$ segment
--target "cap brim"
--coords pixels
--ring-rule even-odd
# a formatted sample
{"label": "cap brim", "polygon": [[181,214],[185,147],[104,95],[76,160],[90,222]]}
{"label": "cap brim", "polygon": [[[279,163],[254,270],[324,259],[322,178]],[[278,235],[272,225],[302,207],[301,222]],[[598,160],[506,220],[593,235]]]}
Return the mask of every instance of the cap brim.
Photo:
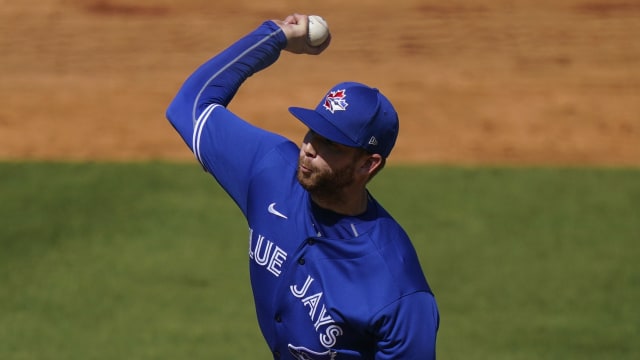
{"label": "cap brim", "polygon": [[290,107],[288,111],[298,119],[310,129],[323,137],[332,141],[346,146],[355,147],[361,146],[352,140],[325,118],[323,117],[314,110],[296,107]]}

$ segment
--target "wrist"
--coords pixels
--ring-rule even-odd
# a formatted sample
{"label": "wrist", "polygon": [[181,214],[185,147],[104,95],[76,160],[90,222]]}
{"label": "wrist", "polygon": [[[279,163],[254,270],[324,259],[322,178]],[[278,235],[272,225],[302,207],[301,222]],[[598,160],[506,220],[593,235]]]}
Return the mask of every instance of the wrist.
{"label": "wrist", "polygon": [[266,28],[269,33],[273,34],[273,38],[277,43],[280,49],[285,49],[287,45],[288,41],[287,37],[282,27],[277,24],[275,20],[268,20],[261,25]]}

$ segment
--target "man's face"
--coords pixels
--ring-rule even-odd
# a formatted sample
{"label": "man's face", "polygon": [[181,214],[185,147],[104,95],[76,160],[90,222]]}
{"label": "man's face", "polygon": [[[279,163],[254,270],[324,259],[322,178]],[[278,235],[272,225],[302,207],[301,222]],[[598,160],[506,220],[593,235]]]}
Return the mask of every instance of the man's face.
{"label": "man's face", "polygon": [[304,188],[311,193],[318,196],[333,196],[340,194],[341,190],[351,185],[354,181],[355,171],[358,161],[363,155],[363,151],[359,149],[350,147],[335,143],[321,136],[310,130],[306,135],[301,146],[298,166],[297,179]]}

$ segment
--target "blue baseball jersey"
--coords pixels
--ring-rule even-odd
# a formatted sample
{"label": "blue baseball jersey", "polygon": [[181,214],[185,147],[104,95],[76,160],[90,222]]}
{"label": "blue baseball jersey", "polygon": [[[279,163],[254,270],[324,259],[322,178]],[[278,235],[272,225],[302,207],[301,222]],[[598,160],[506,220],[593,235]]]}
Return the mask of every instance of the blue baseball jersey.
{"label": "blue baseball jersey", "polygon": [[367,212],[359,216],[343,216],[318,207],[298,182],[296,177],[299,149],[297,145],[281,136],[249,124],[226,108],[240,86],[248,77],[275,62],[288,41],[281,30],[274,22],[268,21],[202,65],[186,81],[167,110],[167,116],[205,170],[213,176],[235,202],[246,218],[249,229],[248,244],[251,282],[260,330],[276,359],[434,359],[439,315],[435,299],[423,273],[416,253],[405,231],[370,194]]}

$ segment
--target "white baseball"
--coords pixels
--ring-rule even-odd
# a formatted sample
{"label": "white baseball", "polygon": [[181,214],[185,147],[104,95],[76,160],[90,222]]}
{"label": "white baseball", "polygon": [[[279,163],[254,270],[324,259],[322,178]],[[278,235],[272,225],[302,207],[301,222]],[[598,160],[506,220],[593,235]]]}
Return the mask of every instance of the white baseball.
{"label": "white baseball", "polygon": [[319,46],[325,42],[329,35],[329,29],[327,23],[321,16],[315,15],[309,15],[308,18],[308,41],[310,45],[315,46]]}

